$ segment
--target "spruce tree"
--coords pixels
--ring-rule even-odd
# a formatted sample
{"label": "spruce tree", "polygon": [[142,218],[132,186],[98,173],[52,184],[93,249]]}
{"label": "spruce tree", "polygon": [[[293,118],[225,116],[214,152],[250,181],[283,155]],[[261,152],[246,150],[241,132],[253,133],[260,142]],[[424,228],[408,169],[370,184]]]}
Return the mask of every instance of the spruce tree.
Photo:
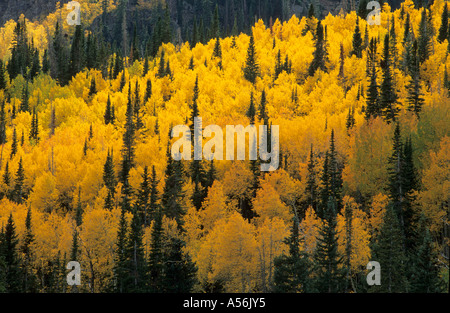
{"label": "spruce tree", "polygon": [[266,93],[264,88],[261,95],[260,105],[259,106],[258,118],[262,121],[264,125],[268,125],[268,117],[266,105],[267,102],[266,97]]}
{"label": "spruce tree", "polygon": [[305,191],[306,195],[306,204],[305,211],[309,206],[315,210],[316,214],[318,214],[318,188],[316,168],[316,161],[313,150],[313,146],[311,143],[310,155],[308,161],[307,170],[308,170],[306,179],[306,187]]}
{"label": "spruce tree", "polygon": [[184,196],[183,187],[183,165],[181,161],[177,161],[173,160],[171,154],[170,150],[170,146],[168,144],[166,156],[167,160],[167,164],[165,172],[165,184],[162,196],[161,201],[162,208],[165,216],[169,218],[173,218],[177,223],[179,229],[181,229],[183,224],[183,218],[185,213],[185,209],[182,204],[182,200]]}
{"label": "spruce tree", "polygon": [[383,115],[385,119],[388,123],[395,121],[399,110],[396,106],[397,104],[397,96],[394,84],[394,80],[392,70],[392,58],[390,54],[389,43],[389,35],[386,35],[384,39],[383,57],[381,65],[382,73],[382,82],[380,86],[380,107]]}
{"label": "spruce tree", "polygon": [[140,221],[145,225],[149,225],[150,217],[149,199],[151,191],[150,179],[147,165],[145,166],[144,171],[142,175],[142,181],[140,185],[140,189],[138,190],[137,201],[137,208],[135,214],[138,215]]}
{"label": "spruce tree", "polygon": [[319,229],[319,235],[317,239],[317,243],[313,258],[314,260],[313,272],[315,277],[314,282],[314,287],[317,292],[322,293],[335,293],[344,292],[346,285],[344,273],[342,268],[343,258],[338,251],[338,242],[337,221],[336,217],[337,213],[336,209],[337,205],[336,201],[330,196],[327,206],[324,210],[324,214],[322,220],[323,224]]}
{"label": "spruce tree", "polygon": [[274,259],[274,292],[285,293],[294,293],[303,292],[303,293],[311,291],[311,286],[310,269],[311,265],[308,256],[305,252],[301,252],[299,247],[301,239],[299,233],[299,225],[298,218],[294,216],[293,221],[293,225],[291,229],[290,236],[285,239],[285,243],[289,248],[288,254],[283,254]]}
{"label": "spruce tree", "polygon": [[383,218],[383,223],[381,227],[380,232],[371,248],[372,255],[371,260],[379,262],[381,267],[381,285],[376,285],[369,287],[369,292],[377,292],[398,293],[407,291],[406,268],[405,270],[406,257],[402,246],[403,238],[397,215],[392,205],[388,205]]}
{"label": "spruce tree", "polygon": [[104,117],[104,121],[106,125],[111,124],[112,124],[112,106],[110,96],[108,93],[108,98],[107,100],[105,112]]}
{"label": "spruce tree", "polygon": [[408,95],[407,98],[408,110],[412,111],[419,117],[422,107],[424,103],[424,99],[422,95],[420,83],[420,72],[419,61],[417,53],[417,41],[414,41],[411,51],[410,62],[410,74],[411,78],[407,86]]}
{"label": "spruce tree", "polygon": [[351,55],[355,55],[357,58],[361,58],[362,57],[362,53],[363,47],[362,48],[363,43],[360,30],[359,23],[359,19],[357,18],[356,24],[353,36],[352,46],[353,46],[351,53]]}
{"label": "spruce tree", "polygon": [[0,60],[0,90],[5,90],[6,88],[6,81],[5,68],[3,62],[3,60]]}
{"label": "spruce tree", "polygon": [[122,293],[127,292],[126,288],[127,270],[126,272],[127,267],[126,250],[127,240],[128,226],[125,215],[125,211],[122,207],[121,216],[119,222],[119,227],[117,236],[117,240],[115,252],[115,259],[113,272],[114,274],[113,283],[113,287],[115,292]]}
{"label": "spruce tree", "polygon": [[6,286],[6,291],[10,293],[19,293],[23,291],[21,284],[22,273],[21,268],[21,263],[19,255],[19,246],[18,248],[19,240],[16,231],[15,224],[13,220],[12,213],[10,213],[5,229],[3,237],[2,253],[4,257],[5,265],[5,271],[4,271]]}
{"label": "spruce tree", "polygon": [[251,37],[250,35],[250,40],[249,45],[247,51],[247,56],[245,65],[243,70],[244,72],[244,78],[253,84],[256,82],[256,79],[259,75],[259,66],[257,61],[254,38],[252,33]]}
{"label": "spruce tree", "polygon": [[448,11],[448,7],[447,2],[445,2],[443,11],[441,17],[441,24],[438,33],[437,40],[441,43],[445,40],[447,39],[448,35],[449,24],[448,22],[449,16]]}
{"label": "spruce tree", "polygon": [[142,223],[137,212],[134,212],[131,222],[128,239],[125,246],[126,262],[126,270],[125,291],[131,293],[142,292],[146,291],[147,273],[148,272],[147,265],[144,254],[143,237],[144,235],[142,227]]}
{"label": "spruce tree", "polygon": [[313,60],[309,68],[308,72],[310,76],[313,76],[318,69],[319,69],[325,72],[327,71],[328,53],[327,48],[327,44],[324,33],[324,28],[319,20],[316,28],[315,49],[313,55]]}
{"label": "spruce tree", "polygon": [[255,121],[256,110],[255,107],[253,98],[253,91],[251,91],[250,98],[250,104],[246,114],[247,117],[249,118],[251,126],[252,125],[254,125]]}
{"label": "spruce tree", "polygon": [[161,212],[161,208],[158,207],[155,213],[155,217],[151,235],[151,250],[148,263],[149,271],[149,292],[154,293],[163,292],[163,254],[162,256],[163,242],[162,217],[163,213]]}
{"label": "spruce tree", "polygon": [[20,158],[18,166],[18,169],[16,173],[15,183],[13,191],[13,199],[16,203],[21,204],[22,204],[26,197],[26,194],[24,182],[25,178],[24,169],[22,163],[22,158]]}
{"label": "spruce tree", "polygon": [[23,274],[23,291],[28,293],[29,292],[37,292],[37,282],[34,273],[32,264],[33,260],[33,254],[32,247],[35,237],[32,231],[31,220],[31,208],[28,208],[27,214],[25,222],[25,232],[23,242],[20,249],[23,255],[23,260],[22,264],[23,268],[22,270]]}
{"label": "spruce tree", "polygon": [[431,50],[431,45],[430,28],[427,21],[427,11],[424,7],[424,9],[422,9],[421,19],[419,25],[418,46],[418,53],[419,63],[421,64],[429,58]]}
{"label": "spruce tree", "polygon": [[11,146],[10,159],[11,159],[16,155],[18,146],[17,139],[16,129],[14,126],[13,133]]}
{"label": "spruce tree", "polygon": [[120,180],[123,184],[128,178],[129,172],[134,165],[135,138],[135,125],[133,117],[134,110],[133,105],[131,98],[131,83],[129,83],[128,90],[128,99],[127,106],[125,127],[125,131],[123,135],[122,158],[122,166],[120,174]]}

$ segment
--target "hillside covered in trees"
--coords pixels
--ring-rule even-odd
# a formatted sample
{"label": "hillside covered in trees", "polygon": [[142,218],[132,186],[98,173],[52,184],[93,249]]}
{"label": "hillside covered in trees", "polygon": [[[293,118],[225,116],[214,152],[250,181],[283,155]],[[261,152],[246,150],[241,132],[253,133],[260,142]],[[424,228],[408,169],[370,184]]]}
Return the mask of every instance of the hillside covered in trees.
{"label": "hillside covered in trees", "polygon": [[[69,25],[65,18],[70,11],[63,7],[34,23],[23,16],[0,27],[0,292],[323,292],[448,292],[449,258],[450,133],[449,112],[450,28],[447,1],[437,0],[432,4],[407,0],[395,9],[383,3],[380,25],[368,25],[364,9],[341,10],[339,14],[320,15],[312,4],[302,17],[269,6],[270,1],[258,1],[260,12],[248,2],[248,15],[237,15],[241,10],[223,7],[236,1],[209,1],[209,7],[189,8],[189,1],[81,1],[82,25]],[[276,171],[260,172],[262,160],[250,161],[203,160],[175,161],[171,155],[171,129],[176,125],[193,125],[195,117],[201,117],[204,125],[252,125],[279,126],[280,165]],[[78,261],[82,267],[81,286],[67,286],[67,262]],[[367,286],[368,261],[378,261],[381,267],[381,285]]]}

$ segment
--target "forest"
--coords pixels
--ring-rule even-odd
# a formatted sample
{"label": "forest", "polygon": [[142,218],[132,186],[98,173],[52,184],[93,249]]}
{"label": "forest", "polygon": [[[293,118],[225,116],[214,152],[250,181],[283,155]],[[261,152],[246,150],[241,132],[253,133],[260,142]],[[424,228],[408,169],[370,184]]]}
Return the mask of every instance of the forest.
{"label": "forest", "polygon": [[[71,11],[63,4],[46,17],[32,22],[23,15],[0,26],[0,293],[271,293],[449,293],[450,109],[450,45],[449,4],[445,0],[383,3],[378,26],[367,21],[366,2],[333,14],[318,10],[313,2],[300,1],[308,11],[299,16],[273,1],[248,1],[80,0],[81,25],[70,25],[65,18]],[[174,160],[171,153],[173,127],[180,124],[193,128],[195,119],[201,117],[204,125],[252,125],[279,128],[280,165],[276,171],[260,171],[263,160]],[[66,279],[69,261],[80,262],[82,284],[69,286]],[[381,264],[381,284],[370,286],[366,280],[369,261]],[[237,2],[249,5],[242,10],[233,7]]]}

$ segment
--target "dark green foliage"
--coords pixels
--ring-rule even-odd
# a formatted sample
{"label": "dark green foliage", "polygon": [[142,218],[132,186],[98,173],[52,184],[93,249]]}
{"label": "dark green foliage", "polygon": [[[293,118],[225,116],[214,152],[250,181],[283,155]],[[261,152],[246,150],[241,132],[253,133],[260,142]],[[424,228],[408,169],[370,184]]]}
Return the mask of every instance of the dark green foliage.
{"label": "dark green foliage", "polygon": [[424,99],[422,95],[420,83],[420,72],[419,61],[417,53],[417,41],[414,42],[411,48],[410,59],[410,74],[411,78],[407,86],[408,94],[407,98],[408,110],[413,111],[418,118],[421,111],[422,107],[424,103]]}
{"label": "dark green foliage", "polygon": [[317,239],[317,243],[313,258],[314,260],[313,270],[314,274],[314,287],[317,292],[322,293],[333,293],[344,292],[346,286],[344,270],[341,267],[343,263],[343,257],[338,254],[338,243],[337,222],[336,218],[337,214],[336,208],[337,204],[330,196],[327,206],[324,210],[323,218],[322,220],[323,224],[319,230],[319,235]]}
{"label": "dark green foliage", "polygon": [[36,277],[34,274],[32,266],[33,257],[33,253],[32,246],[35,239],[34,235],[32,231],[31,218],[31,210],[32,209],[28,208],[27,214],[25,222],[25,232],[23,242],[20,249],[23,255],[22,267],[23,277],[23,292],[36,292],[37,284]]}
{"label": "dark green foliage", "polygon": [[19,255],[19,246],[18,248],[19,241],[16,232],[15,224],[11,213],[9,217],[3,233],[3,226],[0,240],[0,253],[3,257],[4,265],[1,271],[4,276],[6,291],[10,293],[18,293],[23,291],[21,284],[22,275],[20,258]]}
{"label": "dark green foliage", "polygon": [[319,20],[316,28],[315,45],[315,49],[313,55],[313,60],[309,68],[308,72],[310,76],[313,76],[318,69],[319,69],[325,72],[327,71],[328,55],[327,42],[324,35],[324,28]]}
{"label": "dark green foliage", "polygon": [[183,224],[183,217],[185,213],[185,209],[182,204],[182,200],[184,196],[183,187],[183,165],[181,161],[177,161],[173,160],[170,150],[170,146],[168,146],[166,155],[167,159],[167,164],[165,172],[165,184],[164,189],[161,200],[162,208],[165,215],[169,218],[173,218],[177,223],[179,229],[181,229]]}
{"label": "dark green foliage", "polygon": [[290,236],[284,240],[289,247],[289,254],[284,254],[274,259],[274,292],[285,293],[309,292],[311,287],[310,269],[311,265],[308,256],[305,252],[301,252],[299,246],[300,242],[299,229],[299,223],[297,217],[294,215],[293,227],[292,225]]}
{"label": "dark green foliage", "polygon": [[384,39],[383,57],[381,62],[382,76],[382,82],[380,86],[380,96],[379,101],[382,114],[387,122],[391,122],[395,121],[399,110],[396,106],[398,97],[397,96],[395,88],[394,83],[392,63],[392,57],[390,53],[389,36],[390,35],[386,35]]}
{"label": "dark green foliage", "polygon": [[420,22],[419,26],[418,43],[418,53],[419,63],[421,64],[429,58],[431,51],[431,38],[430,34],[431,30],[429,25],[427,21],[427,11],[426,9],[422,9],[421,19]]}
{"label": "dark green foliage", "polygon": [[18,169],[16,173],[15,183],[13,191],[13,199],[16,203],[20,204],[23,203],[26,198],[27,194],[25,185],[24,184],[25,177],[24,170],[22,163],[22,158],[20,158],[18,166]]}
{"label": "dark green foliage", "polygon": [[11,146],[10,159],[11,159],[16,155],[18,146],[17,139],[16,129],[14,126],[13,133]]}
{"label": "dark green foliage", "polygon": [[131,98],[131,85],[129,82],[128,91],[128,99],[127,106],[125,127],[125,131],[123,135],[122,158],[122,166],[120,174],[120,180],[123,184],[128,178],[129,172],[134,165],[135,141],[135,125],[133,117],[134,115],[134,109],[133,104]]}
{"label": "dark green foliage", "polygon": [[251,124],[253,125],[255,123],[255,119],[256,111],[253,98],[253,92],[252,90],[250,97],[250,104],[248,109],[246,115],[249,119]]}
{"label": "dark green foliage", "polygon": [[256,78],[258,77],[259,73],[259,66],[257,61],[256,56],[255,44],[253,35],[251,35],[249,45],[247,51],[247,56],[245,66],[243,70],[244,74],[244,78],[253,84],[256,82]]}
{"label": "dark green foliage", "polygon": [[111,103],[110,95],[108,93],[108,98],[107,100],[105,112],[104,117],[104,121],[106,125],[110,124],[114,124],[113,111],[113,107]]}
{"label": "dark green foliage", "polygon": [[267,102],[266,97],[266,93],[264,88],[261,95],[261,99],[259,107],[258,118],[262,121],[264,125],[268,125],[268,122],[269,118],[267,112],[266,104]]}
{"label": "dark green foliage", "polygon": [[446,1],[445,3],[443,12],[441,16],[441,24],[438,33],[437,40],[442,43],[443,41],[447,39],[448,35],[449,24],[448,21],[449,17],[448,10],[448,6]]}
{"label": "dark green foliage", "polygon": [[357,20],[353,36],[352,46],[353,46],[352,50],[350,55],[354,55],[358,58],[361,58],[362,56],[362,52],[363,48],[362,45],[363,43],[359,26],[359,19],[357,19]]}
{"label": "dark green foliage", "polygon": [[2,90],[6,89],[6,85],[7,81],[6,80],[6,74],[5,67],[2,60],[0,58],[0,90]]}
{"label": "dark green foliage", "polygon": [[369,292],[379,292],[398,293],[407,291],[406,268],[405,270],[406,260],[404,250],[402,245],[403,237],[397,215],[392,205],[388,205],[383,219],[383,223],[379,234],[372,246],[372,255],[371,260],[379,262],[381,267],[381,285],[369,286]]}

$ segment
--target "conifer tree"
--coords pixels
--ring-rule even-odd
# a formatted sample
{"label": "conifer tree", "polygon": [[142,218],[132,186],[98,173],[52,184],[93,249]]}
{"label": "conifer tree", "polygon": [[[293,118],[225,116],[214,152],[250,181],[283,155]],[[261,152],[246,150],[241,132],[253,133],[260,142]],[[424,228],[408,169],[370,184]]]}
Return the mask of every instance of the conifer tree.
{"label": "conifer tree", "polygon": [[28,112],[29,110],[29,93],[28,80],[25,84],[25,85],[22,90],[22,97],[20,107],[20,111],[23,112]]}
{"label": "conifer tree", "polygon": [[137,208],[135,214],[137,214],[141,222],[145,225],[149,225],[150,216],[149,199],[151,191],[150,179],[147,166],[145,166],[144,171],[142,175],[142,181],[140,185],[140,189],[138,190],[137,203]]}
{"label": "conifer tree", "polygon": [[81,25],[76,25],[75,30],[74,36],[72,42],[71,51],[70,56],[71,54],[70,63],[70,76],[73,77],[79,72],[83,69],[85,62],[85,47],[83,30]]}
{"label": "conifer tree", "polygon": [[92,78],[91,81],[89,91],[89,96],[91,97],[95,94],[97,93],[96,83],[95,78]]}
{"label": "conifer tree", "polygon": [[359,26],[359,19],[357,18],[356,24],[353,36],[352,46],[353,46],[351,53],[351,55],[355,55],[357,58],[361,58],[362,57],[363,43]]}
{"label": "conifer tree", "polygon": [[243,70],[244,72],[244,78],[253,84],[256,82],[256,78],[258,77],[259,73],[259,65],[257,61],[256,56],[255,44],[253,35],[251,35],[249,45],[247,51],[247,56],[245,66]]}
{"label": "conifer tree", "polygon": [[329,200],[323,214],[322,225],[319,229],[319,236],[317,239],[317,243],[313,258],[314,260],[313,270],[315,279],[314,280],[314,287],[317,292],[322,293],[336,293],[345,291],[345,274],[342,268],[343,261],[343,257],[339,255],[338,249],[338,244],[337,221],[336,219],[337,213],[336,209],[337,205],[336,201],[330,196]]}
{"label": "conifer tree", "polygon": [[25,222],[25,232],[23,242],[20,249],[23,255],[22,269],[23,275],[23,291],[27,293],[30,292],[36,292],[37,283],[36,278],[34,274],[32,265],[33,259],[33,254],[32,247],[34,240],[35,242],[35,237],[32,231],[31,222],[31,210],[32,209],[28,208],[27,214]]}
{"label": "conifer tree", "polygon": [[16,129],[14,126],[13,133],[11,146],[10,159],[11,159],[16,155],[18,146],[17,140]]}
{"label": "conifer tree", "polygon": [[305,193],[307,198],[306,203],[305,212],[307,207],[311,206],[315,211],[318,215],[318,188],[316,168],[316,161],[313,149],[313,145],[311,144],[310,154],[309,156],[307,168],[308,169],[306,185]]}
{"label": "conifer tree", "polygon": [[104,121],[106,125],[111,124],[113,123],[112,118],[112,106],[110,96],[108,93],[108,98],[107,100],[105,112],[104,117]]}
{"label": "conifer tree", "polygon": [[23,165],[22,158],[20,158],[18,166],[18,169],[16,173],[15,183],[13,191],[13,199],[16,203],[21,204],[22,204],[26,197],[26,193],[24,183],[25,177]]}
{"label": "conifer tree", "polygon": [[369,288],[369,292],[383,292],[392,293],[407,292],[406,270],[405,268],[406,260],[405,253],[402,244],[402,234],[397,215],[392,205],[387,206],[379,234],[371,249],[372,255],[371,259],[380,263],[381,267],[381,286],[374,285]]}
{"label": "conifer tree", "polygon": [[155,217],[151,235],[151,250],[148,263],[149,271],[149,292],[155,293],[163,291],[163,267],[162,244],[162,237],[163,233],[162,226],[162,215],[161,208],[158,207],[155,213]]}
{"label": "conifer tree", "polygon": [[253,91],[251,91],[250,98],[250,104],[246,114],[250,121],[250,124],[254,126],[255,120],[256,111],[253,98]]}
{"label": "conifer tree", "polygon": [[181,229],[183,225],[183,217],[185,213],[185,209],[182,204],[181,201],[184,196],[183,187],[183,165],[181,161],[177,161],[173,160],[171,154],[170,150],[170,146],[168,144],[166,156],[167,160],[167,164],[165,172],[165,184],[162,196],[161,201],[162,208],[165,216],[169,218],[173,218],[177,223],[179,229]]}
{"label": "conifer tree", "polygon": [[127,267],[126,270],[125,290],[129,293],[143,292],[146,291],[147,271],[148,273],[147,264],[144,254],[143,239],[143,233],[142,224],[138,213],[134,212],[131,222],[128,239],[125,246],[126,262]]}
{"label": "conifer tree", "polygon": [[122,207],[121,216],[119,222],[119,228],[117,236],[117,241],[116,245],[115,254],[114,271],[113,269],[114,276],[113,283],[113,287],[116,292],[121,293],[127,292],[126,288],[127,270],[126,272],[127,267],[126,250],[127,241],[128,225],[125,216],[125,211]]}
{"label": "conifer tree", "polygon": [[128,92],[128,99],[127,106],[125,127],[125,131],[123,135],[122,158],[122,166],[120,176],[120,180],[123,184],[128,178],[129,172],[134,165],[134,154],[135,148],[134,144],[135,138],[135,124],[133,118],[134,114],[134,110],[133,105],[131,98],[131,84],[129,81]]}
{"label": "conifer tree", "polygon": [[397,104],[397,96],[394,85],[394,81],[392,71],[392,58],[390,54],[389,43],[389,35],[386,35],[384,39],[383,57],[381,65],[382,73],[382,82],[380,86],[380,106],[382,113],[384,117],[388,123],[396,120],[397,115],[399,110],[396,106]]}
{"label": "conifer tree", "polygon": [[419,33],[417,41],[418,41],[418,53],[419,63],[421,64],[428,59],[431,51],[430,50],[431,41],[430,32],[431,31],[427,21],[427,11],[424,7],[424,9],[422,9],[421,19],[419,25]]}
{"label": "conifer tree", "polygon": [[322,71],[326,72],[327,70],[328,55],[327,44],[324,34],[324,28],[319,20],[316,28],[315,49],[313,55],[313,60],[310,66],[308,71],[310,76],[313,76],[318,69],[322,70]]}
{"label": "conifer tree", "polygon": [[3,60],[0,60],[0,90],[2,90],[6,89],[6,83],[5,68],[3,62]]}
{"label": "conifer tree", "polygon": [[268,125],[268,117],[266,105],[267,102],[266,97],[266,93],[264,88],[261,95],[260,105],[259,106],[258,118],[262,121],[264,125]]}
{"label": "conifer tree", "polygon": [[441,43],[445,40],[447,39],[448,35],[449,24],[448,22],[449,16],[448,11],[448,7],[447,2],[445,2],[443,11],[441,17],[441,24],[438,33],[437,40]]}
{"label": "conifer tree", "polygon": [[408,110],[413,111],[418,118],[421,111],[422,107],[424,103],[424,99],[422,96],[420,82],[420,72],[419,61],[417,53],[417,41],[414,41],[411,51],[410,58],[410,74],[411,78],[407,86],[408,93],[407,100],[408,105]]}
{"label": "conifer tree", "polygon": [[290,236],[285,239],[285,244],[289,245],[289,254],[284,254],[274,259],[274,292],[286,293],[303,292],[303,293],[311,291],[310,267],[311,267],[308,256],[305,252],[301,252],[299,247],[301,239],[299,233],[299,225],[298,218],[294,215],[293,224],[291,231]]}
{"label": "conifer tree", "polygon": [[21,279],[22,275],[20,258],[18,253],[19,246],[18,248],[19,241],[16,232],[15,224],[13,220],[12,213],[10,213],[5,229],[3,236],[3,242],[1,251],[4,257],[5,267],[4,275],[5,275],[6,288],[7,292],[12,293],[19,293],[23,291],[21,284]]}

